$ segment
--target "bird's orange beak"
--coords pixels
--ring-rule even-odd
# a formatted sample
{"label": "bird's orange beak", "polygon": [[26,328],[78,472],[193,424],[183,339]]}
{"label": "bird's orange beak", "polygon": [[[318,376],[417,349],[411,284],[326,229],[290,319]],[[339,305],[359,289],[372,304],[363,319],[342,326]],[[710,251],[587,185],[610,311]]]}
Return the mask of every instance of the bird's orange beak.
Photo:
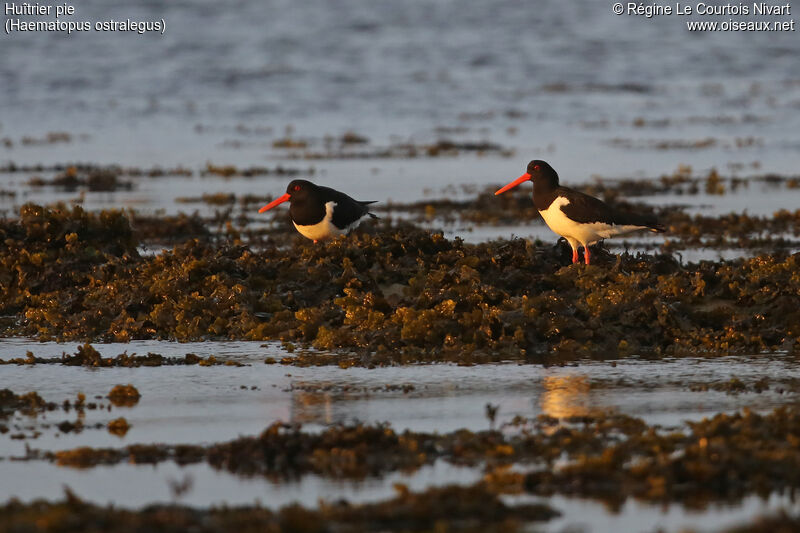
{"label": "bird's orange beak", "polygon": [[291,195],[287,193],[267,204],[259,209],[259,213],[262,213],[286,201],[290,199]]}
{"label": "bird's orange beak", "polygon": [[531,179],[531,174],[526,173],[518,178],[495,192],[495,195],[498,195],[508,190],[513,188],[526,181]]}

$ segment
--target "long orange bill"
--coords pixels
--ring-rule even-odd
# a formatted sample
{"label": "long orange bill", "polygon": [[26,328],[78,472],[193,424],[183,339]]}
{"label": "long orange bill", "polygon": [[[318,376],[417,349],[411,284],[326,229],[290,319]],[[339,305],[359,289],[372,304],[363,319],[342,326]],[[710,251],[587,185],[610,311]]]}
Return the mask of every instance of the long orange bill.
{"label": "long orange bill", "polygon": [[531,179],[531,174],[526,173],[521,176],[512,182],[503,187],[494,193],[498,195],[526,181]]}
{"label": "long orange bill", "polygon": [[259,213],[262,213],[290,199],[290,194],[287,193],[267,204],[259,209]]}

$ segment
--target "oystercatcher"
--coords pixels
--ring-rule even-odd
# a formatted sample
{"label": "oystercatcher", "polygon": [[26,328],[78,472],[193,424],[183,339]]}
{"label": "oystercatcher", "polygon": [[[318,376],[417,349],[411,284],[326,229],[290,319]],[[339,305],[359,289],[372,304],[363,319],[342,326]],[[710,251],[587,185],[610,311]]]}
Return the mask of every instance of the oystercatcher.
{"label": "oystercatcher", "polygon": [[528,180],[533,180],[533,201],[538,211],[550,229],[567,240],[573,250],[572,263],[578,263],[578,246],[584,246],[584,257],[586,265],[590,264],[590,254],[588,246],[602,239],[618,236],[641,230],[664,232],[665,228],[652,216],[618,211],[596,198],[560,185],[558,173],[546,162],[541,160],[534,160],[529,163],[525,174],[495,192],[498,195]]}
{"label": "oystercatcher", "polygon": [[325,186],[319,186],[306,180],[294,180],[288,184],[285,194],[259,209],[260,214],[286,201],[290,201],[290,216],[296,229],[304,236],[316,242],[347,233],[356,227],[364,216],[379,218],[368,210],[368,206],[376,201],[358,201],[339,191]]}

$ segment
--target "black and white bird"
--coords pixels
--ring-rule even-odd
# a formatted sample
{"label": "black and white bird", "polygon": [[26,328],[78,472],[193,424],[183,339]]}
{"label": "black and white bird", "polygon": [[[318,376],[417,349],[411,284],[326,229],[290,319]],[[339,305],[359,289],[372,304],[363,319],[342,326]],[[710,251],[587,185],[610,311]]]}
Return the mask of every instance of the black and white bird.
{"label": "black and white bird", "polygon": [[495,192],[498,195],[528,180],[533,181],[533,201],[538,211],[550,229],[567,240],[573,250],[572,263],[578,263],[578,247],[583,245],[585,263],[590,265],[590,254],[588,246],[603,239],[624,235],[641,230],[664,232],[665,228],[651,215],[622,212],[613,208],[596,198],[560,185],[558,173],[546,162],[541,160],[534,160],[529,163],[525,174]]}
{"label": "black and white bird", "polygon": [[304,236],[316,242],[345,234],[357,227],[364,216],[379,218],[369,211],[368,205],[375,203],[374,201],[358,201],[339,191],[328,187],[317,185],[306,180],[292,180],[286,189],[286,193],[260,209],[258,213],[262,213],[286,201],[290,202],[290,216],[296,229]]}

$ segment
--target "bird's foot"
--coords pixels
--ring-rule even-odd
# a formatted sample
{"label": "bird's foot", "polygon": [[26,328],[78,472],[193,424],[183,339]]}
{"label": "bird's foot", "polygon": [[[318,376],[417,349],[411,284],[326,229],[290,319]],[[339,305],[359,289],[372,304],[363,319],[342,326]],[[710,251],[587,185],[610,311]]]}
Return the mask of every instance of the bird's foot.
{"label": "bird's foot", "polygon": [[575,264],[579,262],[579,258],[577,249],[573,249],[572,262],[572,264]]}
{"label": "bird's foot", "polygon": [[585,247],[584,248],[584,256],[585,264],[588,265],[590,264],[590,259],[591,255],[588,246],[587,246]]}

